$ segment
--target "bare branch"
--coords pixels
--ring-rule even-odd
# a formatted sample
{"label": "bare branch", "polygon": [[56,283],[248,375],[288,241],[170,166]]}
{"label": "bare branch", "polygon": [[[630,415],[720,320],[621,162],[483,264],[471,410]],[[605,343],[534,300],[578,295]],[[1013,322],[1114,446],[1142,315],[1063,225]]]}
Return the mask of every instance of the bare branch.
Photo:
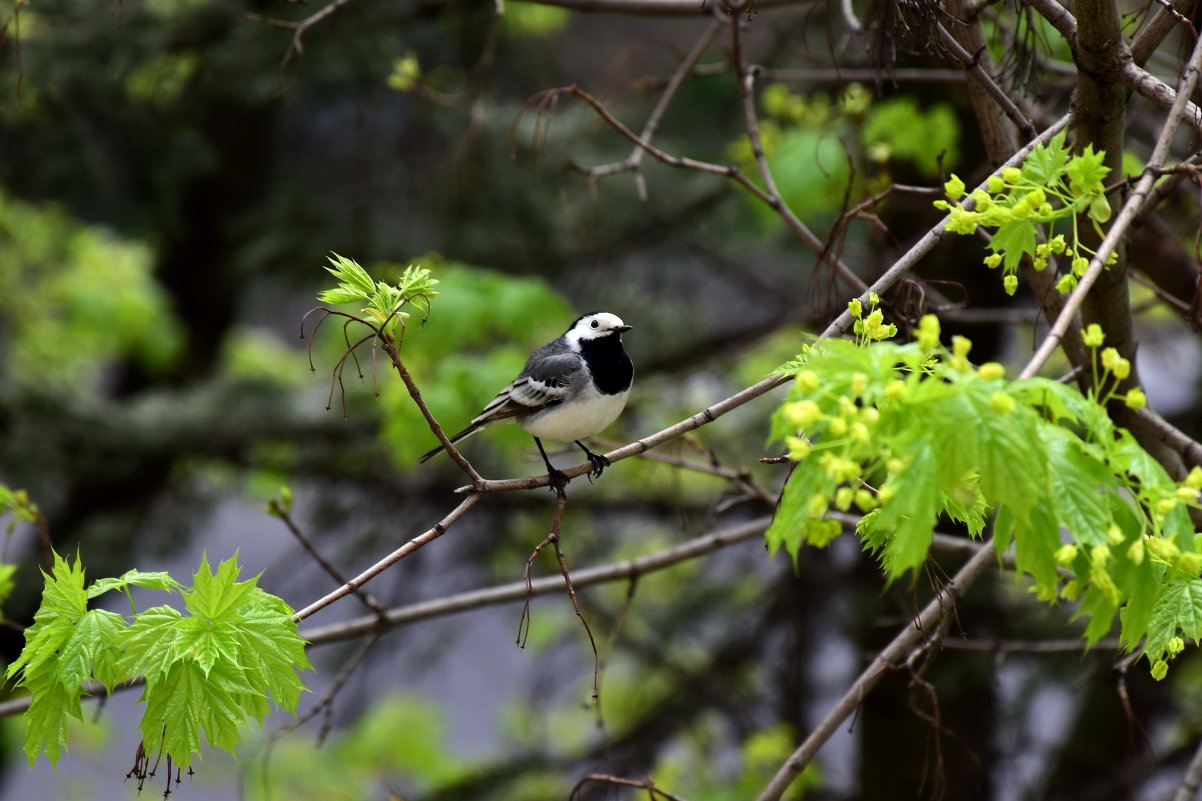
{"label": "bare branch", "polygon": [[996,82],[993,78],[982,66],[977,55],[969,53],[943,25],[939,23],[938,30],[942,41],[947,50],[963,64],[965,70],[988,95],[1025,138],[1032,139],[1038,134],[1032,124],[1018,108],[1010,97]]}
{"label": "bare branch", "polygon": [[997,559],[992,542],[984,544],[958,572],[950,583],[941,588],[913,622],[904,627],[859,676],[779,770],[758,797],[756,801],[778,801],[792,782],[813,759],[819,750],[853,712],[886,672],[907,662],[915,649],[928,647],[931,643],[925,633],[937,631],[943,618],[963,594]]}
{"label": "bare branch", "polygon": [[[1172,88],[1138,65],[1144,62],[1168,30],[1163,22],[1147,25],[1133,41],[1130,56],[1119,65],[1122,79],[1139,93],[1163,108],[1168,109],[1175,107],[1176,96]],[[1076,18],[1055,0],[1030,0],[1030,5],[1058,30],[1076,54],[1078,33]],[[1202,134],[1202,114],[1193,103],[1187,102],[1174,112],[1197,132]]]}
{"label": "bare branch", "polygon": [[[377,630],[395,628],[419,621],[498,604],[522,601],[527,595],[538,596],[563,591],[563,582],[559,576],[531,580],[529,587],[523,581],[467,592],[388,610],[382,618],[368,615],[321,627],[303,629],[300,633],[305,640],[315,645],[352,639]],[[622,580],[634,580],[642,576],[747,540],[762,534],[770,523],[770,518],[765,517],[726,528],[655,553],[622,562],[574,571],[573,582],[577,589]]]}
{"label": "bare branch", "polygon": [[318,11],[301,20],[295,21],[288,21],[252,13],[246,14],[247,18],[273,28],[292,31],[293,36],[289,47],[282,62],[287,63],[294,53],[299,56],[303,54],[302,37],[310,28],[327,18],[351,1],[349,0],[333,0],[329,4]]}
{"label": "bare branch", "polygon": [[[303,532],[280,502],[276,499],[272,499],[268,505],[268,512],[279,519],[315,562],[331,577],[338,583],[346,585],[347,581],[340,571],[321,554],[312,542]],[[366,606],[378,615],[386,611],[386,607],[368,593],[357,588],[352,591],[362,602]]]}
{"label": "bare branch", "polygon": [[874,81],[891,83],[962,83],[967,80],[964,72],[960,70],[928,69],[915,68],[907,69],[883,70],[858,68],[842,69],[795,69],[760,67],[759,77],[765,80],[789,83],[833,83],[838,84]]}
{"label": "bare branch", "polygon": [[[685,79],[691,75],[697,62],[711,44],[724,23],[719,19],[715,19],[698,40],[672,75],[650,114],[639,136],[640,140],[647,143],[652,141],[662,118]],[[618,172],[633,171],[636,175],[636,186],[640,200],[647,201],[646,183],[639,168],[646,150],[636,143],[629,157],[621,162],[589,168],[578,167],[594,185],[598,178]]]}
{"label": "bare branch", "polygon": [[444,518],[422,534],[412,539],[337,589],[295,613],[292,618],[298,622],[351,593],[371,579],[406,556],[444,534],[460,517],[474,506],[481,497],[479,493],[473,493],[467,497]]}
{"label": "bare branch", "polygon": [[1191,801],[1196,798],[1199,790],[1202,786],[1202,743],[1200,743],[1173,797],[1172,801]]}
{"label": "bare branch", "polygon": [[[699,16],[706,13],[706,4],[697,0],[524,0],[542,5],[556,6],[582,12],[612,13],[627,16]],[[816,4],[816,0],[757,0],[758,8],[811,5]]]}

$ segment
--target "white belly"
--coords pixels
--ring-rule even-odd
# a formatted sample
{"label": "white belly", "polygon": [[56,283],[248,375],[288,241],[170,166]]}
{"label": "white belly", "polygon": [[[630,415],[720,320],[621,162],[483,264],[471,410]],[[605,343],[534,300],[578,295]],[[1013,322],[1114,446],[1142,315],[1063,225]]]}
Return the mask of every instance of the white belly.
{"label": "white belly", "polygon": [[537,438],[568,442],[591,436],[598,433],[610,425],[621,413],[626,403],[628,391],[613,395],[604,395],[591,389],[586,395],[521,420],[519,426]]}

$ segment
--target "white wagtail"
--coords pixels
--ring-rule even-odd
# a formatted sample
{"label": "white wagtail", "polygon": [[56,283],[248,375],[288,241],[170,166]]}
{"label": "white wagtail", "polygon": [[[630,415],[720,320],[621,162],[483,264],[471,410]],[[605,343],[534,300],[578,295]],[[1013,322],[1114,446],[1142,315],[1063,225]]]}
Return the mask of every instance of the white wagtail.
{"label": "white wagtail", "polygon": [[[456,443],[486,427],[510,422],[515,423],[532,435],[546,465],[552,486],[560,490],[568,481],[566,475],[551,465],[540,438],[576,443],[593,465],[592,476],[598,477],[610,463],[607,457],[591,452],[580,440],[602,431],[617,418],[625,406],[634,374],[633,366],[622,345],[621,335],[632,328],[612,313],[597,312],[579,317],[563,335],[534,352],[519,375],[495,396],[464,430],[451,437],[450,441]],[[420,457],[423,463],[444,449],[441,445]]]}

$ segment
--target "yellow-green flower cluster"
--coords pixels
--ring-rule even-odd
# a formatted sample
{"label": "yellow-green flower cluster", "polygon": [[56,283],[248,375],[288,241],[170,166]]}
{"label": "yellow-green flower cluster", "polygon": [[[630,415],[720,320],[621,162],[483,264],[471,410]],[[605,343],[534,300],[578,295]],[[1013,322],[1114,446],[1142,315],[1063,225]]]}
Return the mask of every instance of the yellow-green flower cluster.
{"label": "yellow-green flower cluster", "polygon": [[985,189],[977,188],[967,194],[972,207],[967,207],[962,199],[966,197],[966,186],[961,178],[954,174],[944,184],[944,192],[950,200],[938,200],[933,203],[935,207],[949,213],[944,227],[950,232],[962,234],[974,234],[978,225],[996,228],[1018,220],[1029,220],[1042,221],[1055,212],[1043,188],[1037,186],[1019,195],[1014,194],[1016,186],[1022,178],[1021,171],[1015,168],[1009,168],[1000,175],[990,176]]}
{"label": "yellow-green flower cluster", "polygon": [[[1109,392],[1102,393],[1101,403],[1105,403],[1116,396],[1115,390],[1119,384],[1130,376],[1132,367],[1129,360],[1121,356],[1117,349],[1112,347],[1101,348],[1105,341],[1105,333],[1097,323],[1091,323],[1081,331],[1082,342],[1098,355],[1094,365],[1094,386],[1101,388],[1107,375],[1113,377],[1113,385]],[[1147,396],[1138,386],[1129,389],[1119,397],[1127,407],[1136,410],[1143,408],[1147,405]],[[1099,362],[1102,369],[1101,375],[1097,374]]]}
{"label": "yellow-green flower cluster", "polygon": [[1102,350],[1101,355],[1101,363],[1104,369],[1112,374],[1119,380],[1124,380],[1129,376],[1131,367],[1129,360],[1121,356],[1117,350],[1111,346]]}
{"label": "yellow-green flower cluster", "polygon": [[[935,207],[947,213],[945,231],[970,236],[980,227],[991,230],[990,253],[984,257],[984,264],[991,269],[1003,267],[1003,286],[1008,295],[1016,293],[1018,285],[1017,269],[1026,257],[1037,272],[1046,269],[1054,257],[1067,267],[1055,285],[1063,294],[1074,290],[1096,252],[1080,244],[1079,227],[1083,219],[1101,234],[1101,224],[1110,219],[1111,211],[1102,181],[1111,170],[1104,163],[1106,155],[1087,146],[1074,154],[1059,134],[1046,144],[1034,147],[1022,168],[1008,167],[988,178],[983,187],[969,191],[962,179],[953,174],[943,186],[947,199],[934,201]],[[1072,228],[1069,238],[1052,230],[1062,220]],[[1113,255],[1107,264],[1115,263]]]}
{"label": "yellow-green flower cluster", "polygon": [[853,328],[857,341],[862,345],[866,345],[871,342],[884,340],[896,336],[897,330],[895,324],[885,324],[883,318],[883,312],[878,308],[879,302],[879,296],[874,292],[869,292],[867,297],[869,302],[870,312],[865,316],[862,302],[857,297],[848,303],[848,312],[855,320]]}
{"label": "yellow-green flower cluster", "polygon": [[932,314],[927,314],[922,317],[915,332],[915,338],[922,350],[928,354],[939,347],[941,330],[938,318]]}

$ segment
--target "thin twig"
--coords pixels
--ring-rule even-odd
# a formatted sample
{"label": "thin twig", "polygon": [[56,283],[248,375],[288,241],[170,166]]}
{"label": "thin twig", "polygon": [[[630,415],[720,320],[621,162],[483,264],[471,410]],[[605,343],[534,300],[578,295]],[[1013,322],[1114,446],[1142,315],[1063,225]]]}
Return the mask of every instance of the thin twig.
{"label": "thin twig", "polygon": [[[686,78],[691,76],[697,62],[712,43],[723,24],[722,20],[714,19],[674,72],[649,115],[639,136],[640,140],[649,143],[653,140],[663,116]],[[616,172],[634,171],[640,201],[647,201],[646,183],[640,167],[646,149],[636,144],[628,158],[621,162],[589,168],[579,167],[589,178],[591,184],[595,184],[597,179]]]}
{"label": "thin twig", "polygon": [[[347,580],[340,571],[321,554],[312,542],[303,532],[278,500],[273,498],[268,505],[269,513],[279,519],[302,547],[321,568],[339,584],[346,584]],[[388,608],[368,593],[360,589],[356,588],[353,592],[368,608],[379,614],[386,612]]]}
{"label": "thin twig", "polygon": [[1090,644],[1081,639],[1051,640],[1010,640],[966,639],[948,638],[941,643],[943,649],[988,652],[1000,654],[1047,654],[1070,653],[1081,654],[1091,651],[1121,651],[1126,647],[1117,639],[1104,639]]}
{"label": "thin twig", "polygon": [[1197,798],[1199,790],[1202,786],[1202,743],[1200,743],[1171,801],[1192,801]]}
{"label": "thin twig", "polygon": [[329,4],[318,11],[301,20],[295,21],[282,20],[251,13],[246,14],[247,18],[276,29],[292,31],[293,35],[292,40],[283,60],[284,65],[288,62],[294,53],[299,56],[303,54],[302,36],[312,27],[327,18],[351,1],[349,0],[333,0]]}
{"label": "thin twig", "polygon": [[575,801],[585,786],[591,783],[596,783],[635,788],[647,790],[649,801],[686,801],[684,798],[661,789],[655,785],[651,779],[639,781],[605,774],[594,773],[584,776],[573,787],[568,797],[568,801]]}
{"label": "thin twig", "polygon": [[[824,252],[825,247],[822,241],[800,221],[779,196],[764,190],[734,165],[722,165],[673,155],[642,139],[614,116],[596,97],[574,85],[537,92],[530,100],[540,109],[546,108],[563,95],[575,96],[590,106],[611,127],[629,141],[663,164],[681,169],[688,169],[724,177],[735,183],[777,212],[796,236],[813,251],[820,254]],[[865,285],[846,264],[837,259],[832,262],[838,274],[853,287],[860,288]],[[732,24],[732,29],[737,29],[737,24]]]}
{"label": "thin twig", "polygon": [[[369,615],[323,626],[301,630],[300,635],[311,644],[322,644],[356,638],[372,631],[395,628],[419,621],[505,603],[522,601],[528,596],[539,596],[561,591],[564,585],[558,576],[531,580],[529,586],[523,581],[470,591],[392,609],[381,618]],[[763,517],[708,534],[652,554],[620,562],[574,571],[573,582],[577,589],[617,581],[633,581],[640,577],[762,535],[771,521],[769,517]]]}
{"label": "thin twig", "polygon": [[759,795],[756,801],[777,801],[792,782],[812,760],[822,746],[842,725],[886,672],[906,662],[914,648],[924,643],[924,632],[937,630],[949,604],[954,605],[957,596],[961,596],[996,560],[993,546],[991,541],[983,545],[955,576],[924,608],[916,620],[904,627],[886,647],[882,649],[796,750],[790,756]]}
{"label": "thin twig", "polygon": [[1020,110],[1010,97],[982,67],[977,57],[969,53],[942,24],[938,24],[938,31],[945,49],[964,65],[964,69],[985,91],[1025,138],[1032,139],[1038,134],[1032,124]]}
{"label": "thin twig", "polygon": [[406,387],[407,391],[445,451],[467,476],[474,486],[483,483],[483,479],[466,458],[461,454],[424,401],[419,388],[401,359],[398,346],[390,337],[380,335],[379,341]]}
{"label": "thin twig", "polygon": [[274,733],[271,739],[276,740],[289,732],[299,728],[324,710],[322,727],[318,734],[317,741],[320,746],[331,729],[333,705],[337,695],[382,635],[379,631],[369,633],[351,656],[343,665],[320,701],[294,720]]}
{"label": "thin twig", "polygon": [[473,493],[464,499],[445,517],[425,532],[409,541],[334,591],[313,602],[293,615],[293,620],[299,622],[343,597],[349,594],[386,569],[418,549],[444,534],[451,526],[480,500],[481,494]]}
{"label": "thin twig", "polygon": [[963,83],[968,79],[962,70],[942,69],[901,69],[891,70],[855,68],[847,69],[795,69],[760,67],[760,77],[765,80],[788,83],[834,83],[839,84],[870,81],[894,83]]}
{"label": "thin twig", "polygon": [[837,256],[828,256],[829,249],[826,244],[810,230],[784,201],[778,189],[763,148],[758,117],[755,106],[755,83],[760,67],[747,63],[743,57],[742,24],[739,18],[743,9],[750,6],[750,0],[746,0],[742,5],[731,5],[731,58],[735,69],[746,131],[760,176],[765,188],[766,202],[782,219],[798,239],[819,255],[819,262],[828,261],[836,273],[847,285],[863,293],[867,288],[863,280],[858,276]]}

